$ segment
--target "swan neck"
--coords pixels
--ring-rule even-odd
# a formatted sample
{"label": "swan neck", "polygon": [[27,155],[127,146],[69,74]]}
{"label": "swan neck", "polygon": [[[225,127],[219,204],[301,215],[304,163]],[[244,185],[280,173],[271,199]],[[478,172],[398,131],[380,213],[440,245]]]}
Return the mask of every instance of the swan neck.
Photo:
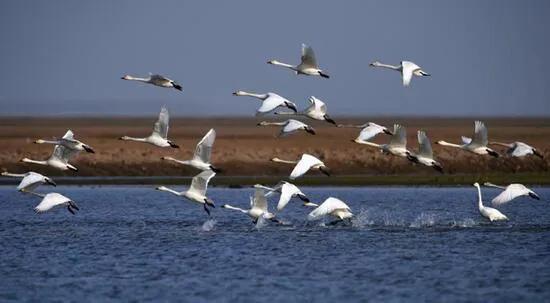
{"label": "swan neck", "polygon": [[126,137],[122,137],[122,140],[133,141],[142,142],[146,142],[146,138],[139,138],[124,136]]}
{"label": "swan neck", "polygon": [[281,163],[294,164],[298,163],[298,161],[285,160],[277,158],[273,158],[272,161],[275,162]]}
{"label": "swan neck", "polygon": [[248,92],[242,91],[240,93],[241,96],[247,96],[254,97],[260,99],[265,99],[267,98],[267,94],[261,94]]}
{"label": "swan neck", "polygon": [[479,185],[475,186],[477,187],[478,195],[478,205],[479,209],[482,209],[484,206],[483,205],[481,192],[480,187]]}
{"label": "swan neck", "polygon": [[38,164],[43,165],[47,165],[47,161],[41,161],[29,159],[26,158],[22,160],[23,162],[30,163]]}
{"label": "swan neck", "polygon": [[248,213],[248,211],[241,208],[236,207],[226,204],[225,203],[224,208],[225,208],[234,210],[239,211],[246,214]]}
{"label": "swan neck", "polygon": [[2,176],[13,177],[25,177],[25,175],[23,174],[15,174],[7,172],[2,172],[1,176],[2,174]]}
{"label": "swan neck", "polygon": [[389,65],[389,64],[378,63],[373,66],[379,67],[395,70],[400,70],[400,66]]}
{"label": "swan neck", "polygon": [[355,142],[361,144],[370,146],[378,148],[382,148],[382,145],[375,143],[363,140],[356,139]]}
{"label": "swan neck", "polygon": [[138,77],[129,76],[125,79],[128,80],[132,81],[149,82],[150,80],[150,78],[146,78]]}
{"label": "swan neck", "polygon": [[462,146],[457,144],[450,143],[445,141],[438,141],[438,144],[445,146],[455,147],[460,148],[462,148]]}
{"label": "swan neck", "polygon": [[38,139],[40,140],[36,140],[35,143],[40,144],[54,144],[58,145],[62,142],[58,141],[55,141],[47,140]]}
{"label": "swan neck", "polygon": [[172,189],[171,189],[163,186],[158,188],[159,191],[163,191],[171,193],[178,196],[180,196],[182,195],[178,192]]}

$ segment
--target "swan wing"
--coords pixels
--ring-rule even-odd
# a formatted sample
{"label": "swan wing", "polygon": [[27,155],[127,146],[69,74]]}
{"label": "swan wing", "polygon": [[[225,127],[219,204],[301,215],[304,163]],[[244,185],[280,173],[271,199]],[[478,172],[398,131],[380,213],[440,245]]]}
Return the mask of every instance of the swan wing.
{"label": "swan wing", "polygon": [[260,211],[266,212],[268,211],[268,207],[267,200],[265,196],[265,189],[256,186],[255,190],[254,197],[252,205],[252,208],[256,208],[262,210]]}
{"label": "swan wing", "polygon": [[78,151],[67,148],[61,145],[56,145],[52,154],[49,158],[53,160],[58,160],[66,164]]}
{"label": "swan wing", "polygon": [[163,83],[172,82],[172,80],[166,77],[159,74],[151,74],[150,77],[150,81],[157,83]]}
{"label": "swan wing", "polygon": [[525,155],[533,154],[533,147],[530,146],[524,143],[519,142],[515,144],[515,147],[511,153],[511,156],[518,157],[527,156]]}
{"label": "swan wing", "polygon": [[67,131],[63,137],[61,138],[68,140],[69,140],[69,141],[74,139],[74,134],[71,130],[67,130]]}
{"label": "swan wing", "polygon": [[403,126],[395,123],[394,128],[393,135],[391,139],[389,144],[396,147],[406,147],[407,142],[406,137],[406,128]]}
{"label": "swan wing", "polygon": [[519,184],[510,184],[510,185],[506,187],[506,189],[493,199],[492,202],[493,205],[499,205],[507,203],[520,196],[526,195],[529,194],[529,189],[524,186],[525,185]]}
{"label": "swan wing", "polygon": [[272,111],[278,107],[283,105],[288,100],[274,93],[268,93],[268,97],[264,100],[263,100],[262,104],[259,109],[258,107],[257,113],[262,114],[264,114]]}
{"label": "swan wing", "polygon": [[47,193],[49,194],[45,195],[41,202],[35,207],[35,211],[39,213],[45,212],[57,206],[59,206],[70,202],[72,201],[68,198],[60,194],[56,193]]}
{"label": "swan wing", "polygon": [[461,141],[462,139],[463,144],[470,144],[472,141],[472,139],[468,137],[464,136],[461,136]]}
{"label": "swan wing", "polygon": [[202,195],[206,194],[207,187],[209,182],[211,178],[215,176],[216,173],[210,170],[208,170],[200,173],[194,177],[193,177],[190,188],[189,190],[198,193]]}
{"label": "swan wing", "polygon": [[313,68],[318,68],[317,62],[315,56],[313,49],[309,46],[305,44],[302,44],[302,48],[301,63],[304,67],[305,66]]}
{"label": "swan wing", "polygon": [[194,159],[199,160],[205,163],[209,163],[210,161],[212,148],[215,140],[216,134],[215,130],[214,129],[210,129],[206,135],[201,139],[201,141],[197,144],[194,156]]}
{"label": "swan wing", "polygon": [[167,108],[163,106],[159,114],[157,122],[154,125],[154,129],[153,133],[158,135],[167,140],[167,136],[169,128],[169,114]]}
{"label": "swan wing", "polygon": [[282,130],[283,133],[290,133],[306,127],[307,126],[306,124],[299,121],[293,119],[289,119],[285,125],[284,126]]}
{"label": "swan wing", "polygon": [[369,122],[367,127],[363,128],[359,134],[358,138],[357,139],[364,141],[368,141],[377,135],[385,131],[387,129],[386,128],[377,124]]}
{"label": "swan wing", "polygon": [[285,207],[294,195],[303,193],[296,187],[296,186],[290,183],[286,182],[282,185],[281,190],[281,195],[279,201],[277,205],[277,210],[280,211]]}
{"label": "swan wing", "polygon": [[311,155],[307,154],[303,154],[300,160],[296,165],[290,175],[290,179],[295,179],[301,176],[307,172],[311,167],[318,165],[324,165],[324,163],[315,157]]}
{"label": "swan wing", "polygon": [[487,128],[486,127],[482,121],[475,121],[474,137],[473,138],[472,143],[475,144],[482,146],[487,146],[488,142]]}
{"label": "swan wing", "polygon": [[30,172],[26,174],[25,175],[25,176],[21,181],[17,188],[17,190],[21,190],[23,189],[28,190],[32,190],[38,186],[39,185],[45,182],[45,177],[42,175],[34,172]]}
{"label": "swan wing", "polygon": [[425,132],[423,131],[418,131],[417,134],[419,145],[419,155],[428,158],[433,158],[433,153],[430,141]]}
{"label": "swan wing", "polygon": [[416,70],[420,69],[420,67],[414,63],[409,61],[401,61],[402,70],[403,86],[409,86],[412,79],[413,74]]}
{"label": "swan wing", "polygon": [[351,211],[351,210],[347,204],[342,201],[338,199],[333,197],[329,197],[329,198],[324,201],[324,202],[311,212],[308,215],[308,219],[311,220],[316,220],[337,210],[344,210]]}
{"label": "swan wing", "polygon": [[327,111],[327,107],[325,103],[317,98],[313,96],[312,95],[309,99],[310,101],[313,105],[316,111],[324,115]]}

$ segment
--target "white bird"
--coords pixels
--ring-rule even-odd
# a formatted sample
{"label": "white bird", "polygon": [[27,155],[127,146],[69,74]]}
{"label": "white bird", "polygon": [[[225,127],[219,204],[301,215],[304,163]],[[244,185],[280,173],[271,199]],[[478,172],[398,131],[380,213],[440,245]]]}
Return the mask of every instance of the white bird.
{"label": "white bird", "polygon": [[529,145],[522,142],[503,143],[499,142],[491,142],[488,144],[493,145],[497,145],[507,147],[506,153],[510,156],[515,157],[521,157],[532,154],[542,159],[545,157],[533,147]]}
{"label": "white bird", "polygon": [[256,186],[263,188],[267,190],[266,197],[268,197],[275,193],[280,193],[280,197],[277,206],[277,211],[281,211],[288,203],[293,197],[299,197],[302,201],[306,202],[310,202],[309,198],[296,186],[293,184],[285,181],[281,181],[276,185],[272,188],[264,186],[258,185]]}
{"label": "white bird", "polygon": [[314,135],[316,134],[315,129],[308,125],[300,121],[292,119],[288,119],[288,120],[280,122],[273,122],[263,121],[257,124],[259,126],[283,126],[278,136],[279,137],[283,137],[298,131],[303,130],[310,134]]}
{"label": "white bird", "polygon": [[409,160],[415,163],[419,163],[427,166],[432,167],[439,172],[443,174],[443,170],[441,164],[434,159],[431,144],[429,139],[424,131],[418,131],[417,136],[419,144],[419,150],[417,154],[410,153],[406,156]]}
{"label": "white bird", "polygon": [[232,94],[238,96],[248,96],[256,98],[262,100],[261,106],[257,109],[256,114],[257,116],[266,114],[280,107],[286,107],[296,112],[297,110],[296,104],[277,94],[270,92],[263,94],[252,93],[238,90]]}
{"label": "white bird", "polygon": [[69,149],[75,150],[78,151],[85,151],[91,153],[95,153],[94,149],[90,146],[78,140],[74,139],[74,135],[72,131],[68,130],[62,139],[58,140],[47,140],[39,139],[35,141],[34,142],[34,143],[39,144],[50,144],[61,145]]}
{"label": "white bird", "polygon": [[167,160],[182,164],[191,166],[197,169],[205,171],[206,170],[211,170],[217,173],[221,172],[221,170],[213,166],[210,162],[211,155],[214,142],[215,141],[216,133],[214,129],[210,129],[207,133],[197,145],[193,158],[190,160],[178,160],[172,157],[167,156],[160,159]]}
{"label": "white bird", "polygon": [[226,204],[222,205],[222,208],[228,208],[226,209],[236,210],[248,215],[253,219],[255,225],[260,217],[267,219],[277,222],[274,214],[269,212],[268,208],[268,204],[267,200],[265,196],[265,190],[261,185],[256,185],[255,190],[254,197],[250,197],[250,209],[244,209]]}
{"label": "white bird", "polygon": [[35,190],[39,185],[44,184],[49,184],[56,187],[56,183],[50,178],[38,173],[30,171],[24,174],[15,174],[6,172],[2,172],[1,175],[11,177],[23,178],[16,189],[21,192],[31,192]]}
{"label": "white bird", "polygon": [[504,220],[508,220],[508,218],[498,210],[494,208],[489,207],[485,207],[483,204],[480,186],[477,182],[473,184],[477,188],[478,192],[478,206],[480,214],[484,217],[488,219],[492,222],[493,221]]}
{"label": "white bird", "polygon": [[407,155],[411,153],[406,148],[407,143],[406,134],[406,128],[398,124],[395,123],[392,137],[389,144],[379,144],[363,140],[359,138],[355,139],[354,142],[377,148],[381,150],[384,154],[390,154],[401,157],[407,157]]}
{"label": "white bird", "polygon": [[496,206],[501,205],[507,203],[516,198],[522,196],[527,196],[540,201],[540,197],[533,191],[521,184],[511,184],[505,187],[496,185],[485,181],[484,185],[487,186],[497,188],[505,190],[502,192],[492,200],[492,204]]}
{"label": "white bird", "polygon": [[167,138],[169,127],[169,115],[168,111],[166,107],[162,107],[157,121],[154,125],[153,133],[149,136],[144,138],[137,138],[126,136],[118,138],[121,140],[133,141],[142,142],[148,143],[160,147],[167,147],[178,148],[180,147]]}
{"label": "white bird", "polygon": [[[313,203],[310,203],[310,206],[318,206],[313,211],[308,214],[308,220],[316,220],[328,215],[338,218],[340,222],[345,219],[350,219],[353,215],[348,205],[344,202],[334,197],[330,197],[324,201],[321,205],[317,205]],[[338,221],[331,223],[332,224],[338,222]]]}
{"label": "white bird", "polygon": [[126,76],[121,77],[121,79],[126,80],[137,81],[146,83],[161,87],[168,88],[173,88],[177,90],[182,91],[182,86],[175,82],[175,81],[161,75],[157,74],[153,74],[149,73],[149,77],[147,78],[134,77],[129,75],[124,75]]}
{"label": "white bird", "polygon": [[266,63],[281,66],[293,70],[296,74],[311,75],[320,76],[325,78],[329,78],[329,75],[325,74],[319,67],[317,63],[313,49],[305,44],[302,44],[301,63],[297,66],[280,62],[276,60],[271,60]]}
{"label": "white bird", "polygon": [[373,138],[377,135],[381,133],[384,133],[388,135],[392,135],[394,134],[385,127],[372,122],[367,122],[367,123],[360,125],[350,125],[338,124],[337,127],[350,128],[362,128],[362,129],[355,141],[359,140],[360,141],[367,141]]}
{"label": "white bird", "polygon": [[[62,145],[55,145],[52,155],[46,160],[41,161],[37,160],[33,160],[26,158],[22,158],[21,162],[38,164],[52,167],[57,169],[64,170],[69,170],[77,171],[78,169],[74,166],[67,162],[79,151],[72,149],[70,149]],[[62,139],[72,139],[72,132],[68,131]]]}
{"label": "white bird", "polygon": [[290,175],[290,179],[293,180],[303,175],[311,169],[317,169],[321,171],[324,175],[330,176],[330,170],[322,161],[315,157],[311,155],[307,154],[303,154],[299,161],[284,160],[277,158],[270,159],[273,162],[292,164],[296,164]]}
{"label": "white bird", "polygon": [[336,125],[336,123],[327,113],[327,107],[325,103],[317,98],[312,96],[307,100],[311,103],[305,110],[297,112],[275,112],[275,114],[280,115],[299,115],[307,117],[315,120],[324,121],[331,123]]}
{"label": "white bird", "polygon": [[210,211],[207,206],[215,207],[214,203],[211,199],[206,196],[207,187],[209,182],[211,178],[215,176],[214,172],[210,170],[204,171],[193,177],[191,184],[187,191],[182,192],[178,192],[172,189],[162,186],[155,188],[160,191],[165,191],[173,194],[179,196],[183,197],[192,202],[198,203],[203,205],[204,210],[210,215]]}
{"label": "white bird", "polygon": [[484,155],[488,154],[494,157],[499,157],[499,154],[491,148],[487,147],[488,141],[488,132],[486,127],[483,122],[479,121],[475,121],[474,135],[474,139],[462,136],[463,145],[449,143],[445,141],[438,141],[437,144],[458,148],[480,155]]}
{"label": "white bird", "polygon": [[400,72],[402,77],[403,85],[405,87],[409,86],[412,79],[413,75],[418,76],[431,76],[422,70],[419,66],[412,62],[408,61],[401,61],[399,65],[395,66],[381,63],[377,61],[370,64],[370,66],[375,67],[381,67],[386,68]]}
{"label": "white bird", "polygon": [[41,202],[34,208],[35,212],[40,213],[46,212],[56,207],[61,206],[67,206],[67,210],[74,215],[79,208],[74,201],[69,198],[58,193],[49,193],[45,195],[43,194],[32,192],[28,192],[37,196],[42,197]]}

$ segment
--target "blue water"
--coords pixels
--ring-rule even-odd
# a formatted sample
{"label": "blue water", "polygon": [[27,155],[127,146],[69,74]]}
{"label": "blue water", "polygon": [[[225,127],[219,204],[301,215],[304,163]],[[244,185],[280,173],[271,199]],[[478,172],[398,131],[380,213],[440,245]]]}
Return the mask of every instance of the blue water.
{"label": "blue water", "polygon": [[[267,224],[255,227],[243,213],[216,208],[210,221],[201,207],[147,187],[101,187],[57,187],[54,191],[67,195],[77,202],[81,210],[74,216],[62,209],[39,215],[32,212],[38,198],[19,194],[11,187],[0,187],[0,301],[107,301],[268,302],[308,301],[313,302],[365,301],[418,302],[536,302],[550,301],[550,188],[534,188],[544,200],[540,201],[523,198],[499,208],[512,220],[502,223],[491,224],[478,215],[475,188],[390,187],[386,188],[302,188],[316,202],[333,195],[347,202],[356,216],[351,225],[326,226],[320,222],[309,223],[304,220],[309,210],[292,201],[279,216],[287,225]],[[210,188],[209,193],[219,206],[225,202],[247,208],[252,188],[236,189]],[[484,189],[485,201],[496,195],[497,190]],[[53,188],[41,187],[42,192]]]}

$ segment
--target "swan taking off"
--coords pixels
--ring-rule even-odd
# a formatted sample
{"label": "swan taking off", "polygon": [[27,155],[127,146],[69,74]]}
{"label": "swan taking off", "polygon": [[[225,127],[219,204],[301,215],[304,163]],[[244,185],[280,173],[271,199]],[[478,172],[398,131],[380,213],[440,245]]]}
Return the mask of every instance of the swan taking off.
{"label": "swan taking off", "polygon": [[508,220],[508,218],[498,210],[490,207],[485,207],[483,204],[480,186],[477,182],[473,184],[477,188],[478,192],[478,206],[480,214],[484,217],[490,220],[491,222],[501,220]]}
{"label": "swan taking off", "polygon": [[56,183],[50,178],[38,173],[30,171],[24,174],[15,174],[6,172],[2,172],[1,175],[11,177],[23,178],[17,188],[18,191],[23,192],[31,192],[35,190],[39,185],[44,184],[49,184],[55,187]]}
{"label": "swan taking off", "polygon": [[527,196],[540,201],[540,197],[533,191],[521,184],[511,184],[505,187],[496,185],[488,182],[484,183],[485,186],[503,189],[504,191],[502,192],[492,200],[492,204],[496,206],[504,204],[509,202],[518,197],[523,196]]}
{"label": "swan taking off", "polygon": [[317,63],[313,49],[305,44],[302,45],[301,63],[297,66],[280,62],[276,60],[271,60],[266,63],[270,64],[280,66],[293,70],[297,74],[309,75],[316,76],[320,76],[324,78],[330,78],[329,75],[325,74],[319,67]]}
{"label": "swan taking off", "polygon": [[[68,163],[68,162],[78,151],[74,149],[70,149],[62,145],[55,145],[52,155],[46,160],[41,161],[37,160],[33,160],[26,158],[22,158],[21,162],[38,164],[52,167],[57,169],[64,170],[69,170],[77,171],[78,169],[74,166]],[[68,131],[63,137],[62,139],[72,139],[72,132]]]}
{"label": "swan taking off", "polygon": [[267,190],[266,197],[268,197],[275,193],[280,193],[280,198],[277,205],[277,211],[281,211],[288,203],[293,197],[299,197],[302,201],[306,202],[310,202],[309,198],[296,186],[293,184],[285,181],[281,181],[276,186],[272,188],[259,185],[255,186],[263,188]]}
{"label": "swan taking off", "polygon": [[424,131],[418,131],[417,136],[419,145],[419,149],[418,153],[414,154],[410,153],[406,156],[409,160],[415,163],[419,163],[427,166],[432,167],[439,172],[443,174],[443,170],[439,162],[435,161],[433,155],[431,144],[429,139]]}
{"label": "swan taking off", "polygon": [[377,148],[381,150],[384,154],[390,154],[401,157],[407,157],[410,153],[406,147],[407,142],[406,135],[406,128],[398,124],[395,123],[392,137],[389,144],[379,144],[360,139],[360,138],[355,139],[354,142]]}
{"label": "swan taking off", "polygon": [[126,80],[143,82],[146,83],[161,87],[168,88],[173,88],[177,90],[182,91],[182,86],[176,83],[175,81],[161,75],[157,74],[153,74],[149,73],[149,77],[147,78],[134,77],[129,75],[124,75],[126,76],[121,77],[121,79]]}
{"label": "swan taking off", "polygon": [[327,114],[327,108],[326,104],[322,101],[311,95],[308,100],[311,104],[305,110],[297,112],[275,112],[275,114],[280,115],[299,115],[307,117],[315,120],[324,121],[337,125],[335,121]]}
{"label": "swan taking off", "polygon": [[330,176],[330,170],[322,161],[315,157],[311,155],[307,154],[303,154],[299,161],[284,160],[277,158],[270,159],[273,162],[292,164],[296,164],[290,175],[289,179],[293,180],[305,174],[311,169],[317,169],[321,171],[324,175]]}
{"label": "swan taking off", "polygon": [[370,64],[370,66],[375,67],[379,67],[386,68],[400,72],[402,77],[403,85],[405,87],[409,86],[412,79],[413,75],[422,77],[423,76],[431,76],[422,70],[419,66],[412,62],[408,61],[401,61],[399,65],[395,66],[381,63],[377,61]]}
{"label": "swan taking off", "polygon": [[191,166],[202,171],[211,170],[217,173],[219,173],[221,170],[217,168],[210,164],[210,161],[212,149],[215,140],[216,134],[215,129],[210,129],[209,131],[202,139],[197,145],[193,158],[190,160],[178,160],[174,158],[170,157],[163,157],[160,159],[171,161],[185,165]]}
{"label": "swan taking off", "polygon": [[126,136],[121,137],[118,139],[123,140],[141,142],[148,143],[160,147],[167,147],[178,148],[180,147],[167,138],[169,127],[169,114],[167,109],[163,106],[159,114],[158,121],[154,125],[153,133],[149,136],[144,138],[137,138]]}
{"label": "swan taking off", "polygon": [[65,147],[66,148],[71,149],[77,151],[85,151],[91,153],[95,153],[95,152],[92,147],[78,140],[74,139],[74,135],[72,131],[68,130],[63,138],[59,140],[47,140],[39,139],[35,141],[34,142],[34,143],[39,144],[50,144],[61,145]]}
{"label": "swan taking off", "polygon": [[242,91],[237,91],[232,94],[238,96],[248,96],[260,99],[262,102],[261,106],[257,109],[256,114],[257,116],[266,114],[280,107],[286,107],[296,112],[297,110],[296,104],[284,98],[277,94],[270,92],[263,94],[259,94]]}
{"label": "swan taking off", "polygon": [[367,123],[360,125],[348,125],[338,124],[337,127],[346,128],[362,128],[362,129],[355,141],[367,141],[373,138],[377,135],[381,133],[384,133],[388,135],[392,135],[394,134],[385,127],[371,122],[367,122]]}
{"label": "swan taking off", "polygon": [[505,143],[497,142],[491,142],[488,144],[493,145],[497,145],[507,147],[506,154],[513,157],[522,157],[527,155],[532,154],[542,159],[544,158],[542,154],[538,152],[535,148],[522,142]]}
{"label": "swan taking off", "polygon": [[204,209],[210,217],[210,211],[207,206],[215,207],[214,202],[206,196],[207,187],[209,182],[211,178],[215,176],[215,172],[208,170],[209,171],[204,171],[193,177],[191,184],[188,190],[183,192],[178,192],[169,188],[162,186],[155,188],[160,191],[165,191],[173,194],[179,196],[183,197],[192,202],[202,204]]}
{"label": "swan taking off", "polygon": [[222,205],[222,208],[225,208],[239,211],[250,216],[253,220],[254,224],[256,224],[259,218],[262,217],[273,221],[277,221],[274,214],[269,212],[268,207],[268,203],[265,194],[265,189],[260,185],[255,185],[255,190],[254,197],[250,197],[250,209],[244,209],[232,206],[228,204]]}
{"label": "swan taking off", "polygon": [[494,157],[499,157],[499,154],[490,148],[487,147],[488,141],[488,132],[486,127],[483,122],[479,121],[475,121],[474,135],[474,139],[462,136],[463,145],[449,143],[445,141],[438,141],[437,144],[447,146],[458,148],[480,155],[484,155],[488,154]]}
{"label": "swan taking off", "polygon": [[308,203],[312,206],[316,206],[318,207],[308,214],[308,220],[316,220],[328,215],[338,218],[340,221],[342,220],[351,218],[354,215],[348,205],[339,199],[332,197],[327,198],[322,204],[318,206],[313,203]]}
{"label": "swan taking off", "polygon": [[283,126],[278,136],[279,137],[283,137],[298,131],[301,130],[305,131],[310,134],[315,135],[316,133],[314,129],[310,126],[304,123],[297,120],[291,119],[281,122],[273,122],[263,121],[257,124],[259,126]]}
{"label": "swan taking off", "polygon": [[75,202],[65,196],[58,193],[49,193],[45,195],[32,192],[28,192],[37,196],[42,197],[41,202],[36,206],[34,210],[38,213],[42,213],[51,210],[56,207],[61,206],[67,206],[67,210],[74,215],[79,209]]}

